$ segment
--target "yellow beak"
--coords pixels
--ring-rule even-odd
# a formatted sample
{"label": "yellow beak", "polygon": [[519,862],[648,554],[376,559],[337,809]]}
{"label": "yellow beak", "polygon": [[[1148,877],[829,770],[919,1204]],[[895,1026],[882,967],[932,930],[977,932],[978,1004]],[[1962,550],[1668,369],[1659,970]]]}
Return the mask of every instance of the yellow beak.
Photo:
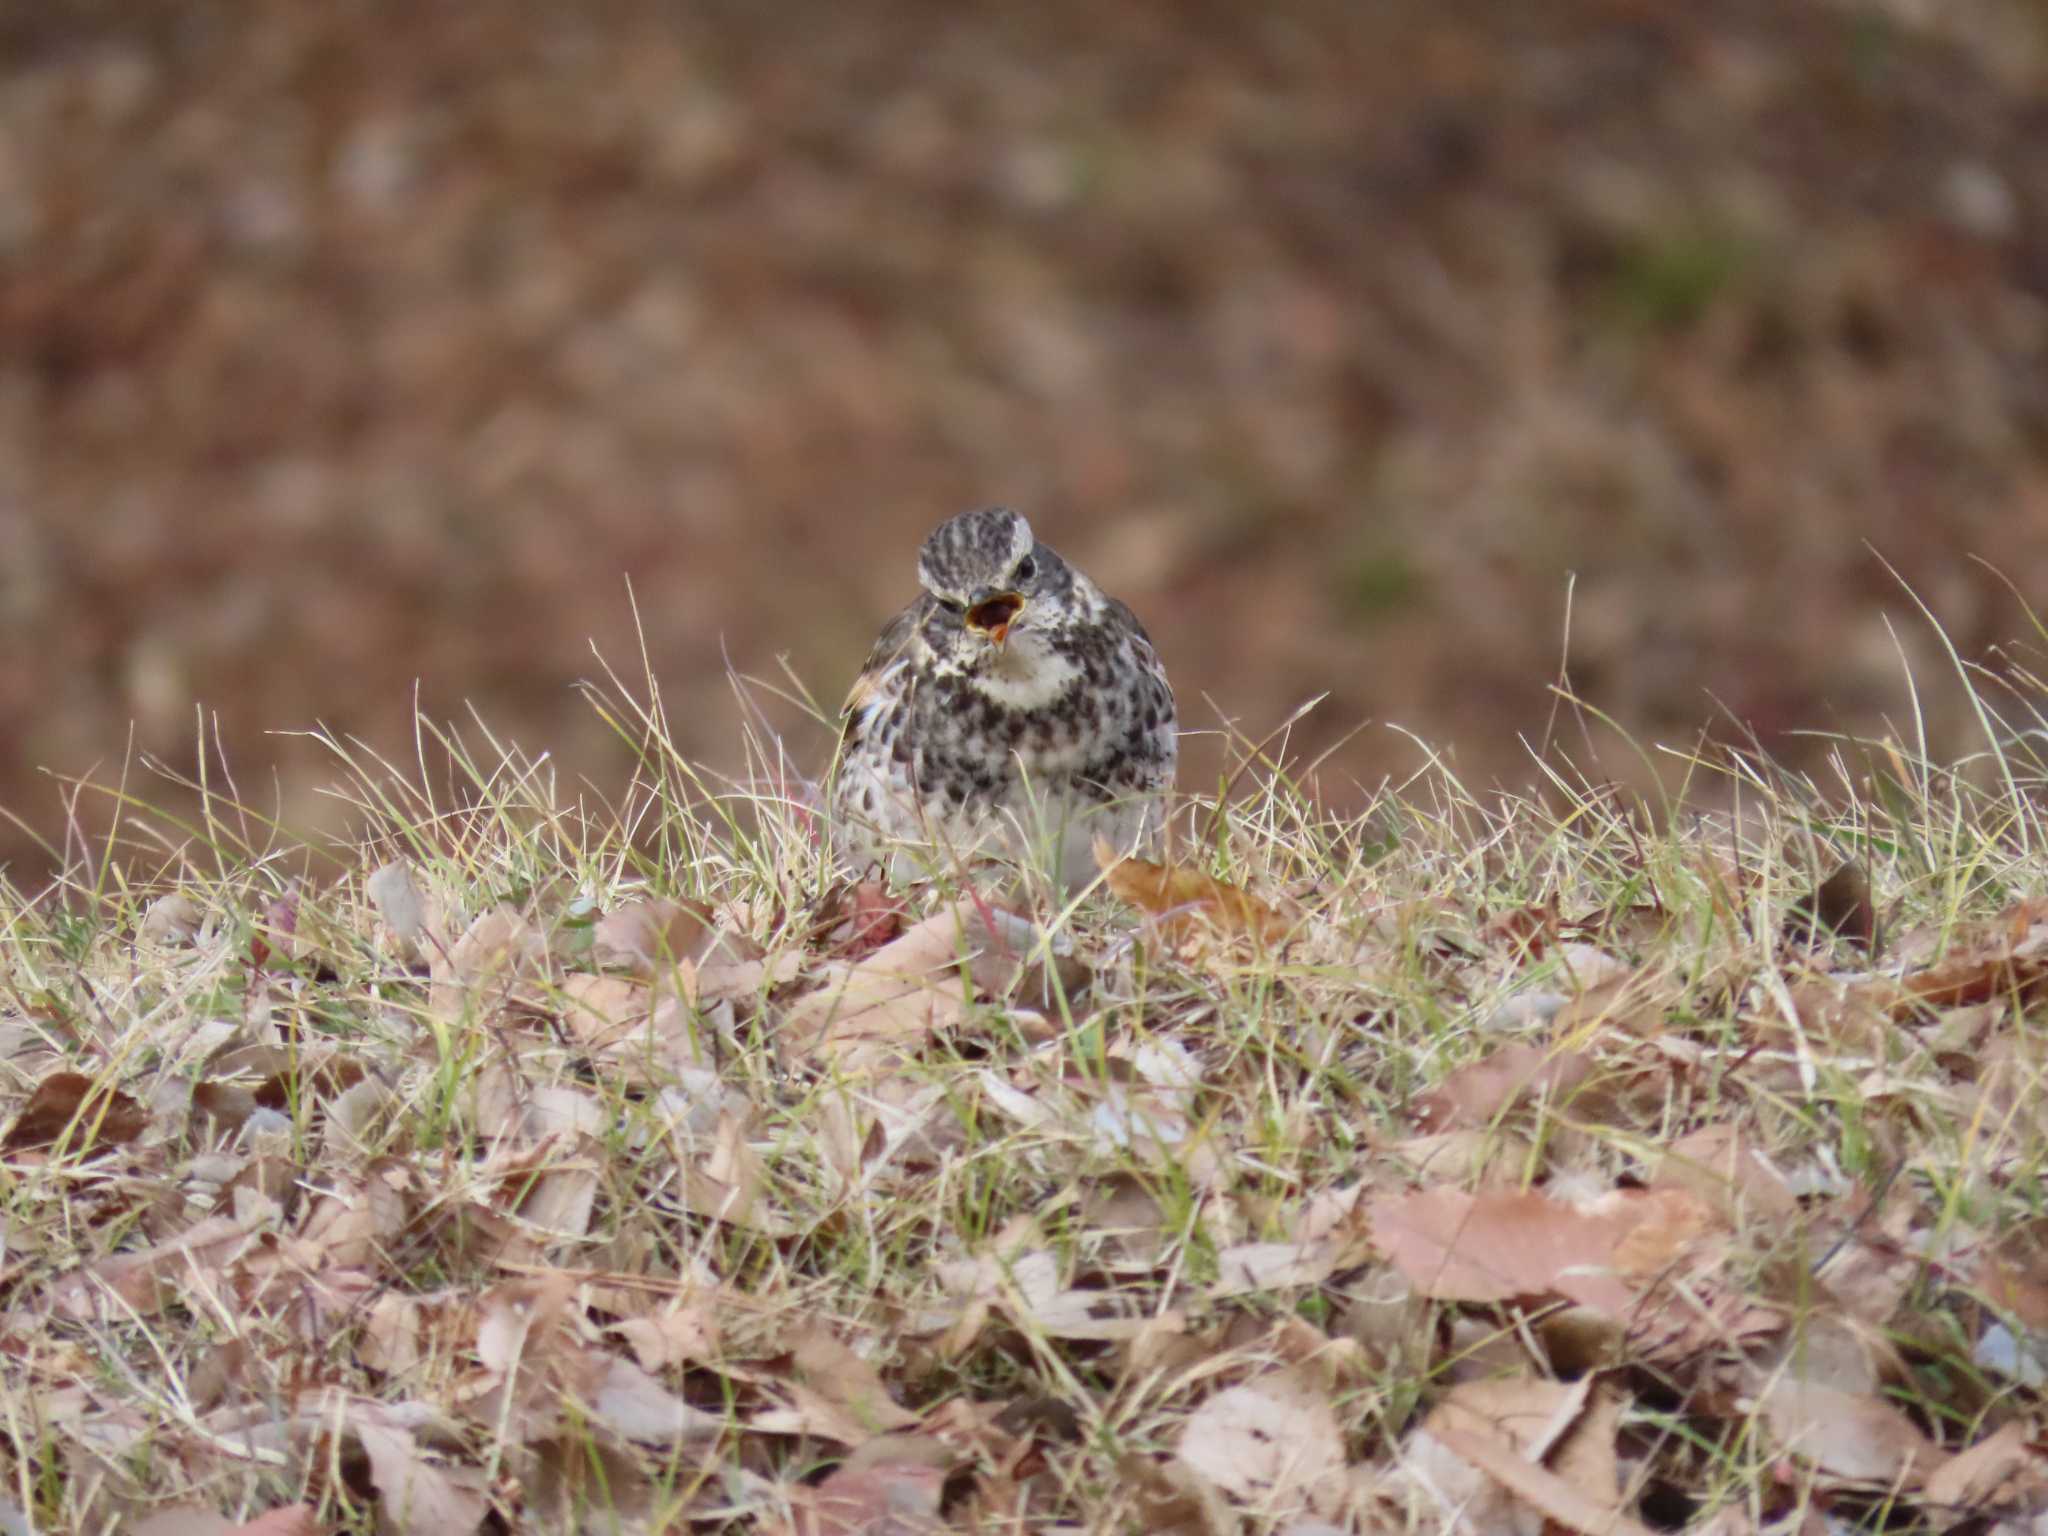
{"label": "yellow beak", "polygon": [[1016,592],[996,594],[979,602],[967,611],[966,620],[969,627],[985,634],[1000,647],[1005,641],[1011,625],[1024,606],[1023,598]]}

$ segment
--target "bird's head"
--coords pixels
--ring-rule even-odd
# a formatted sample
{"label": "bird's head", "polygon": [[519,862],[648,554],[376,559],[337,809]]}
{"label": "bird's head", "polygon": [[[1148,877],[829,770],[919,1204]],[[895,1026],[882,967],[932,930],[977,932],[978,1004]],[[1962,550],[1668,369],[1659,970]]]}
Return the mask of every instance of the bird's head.
{"label": "bird's head", "polygon": [[936,603],[935,621],[953,651],[971,654],[1001,649],[1019,639],[1057,627],[1063,619],[1073,591],[1073,574],[1056,553],[1038,542],[1027,520],[1007,508],[993,507],[961,513],[942,524],[927,538],[919,557],[919,581]]}

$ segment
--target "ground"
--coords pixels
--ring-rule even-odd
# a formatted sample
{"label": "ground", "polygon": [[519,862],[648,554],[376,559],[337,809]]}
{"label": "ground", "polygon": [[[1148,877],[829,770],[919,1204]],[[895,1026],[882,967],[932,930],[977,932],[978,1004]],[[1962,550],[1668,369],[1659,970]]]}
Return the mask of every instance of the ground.
{"label": "ground", "polygon": [[[1321,695],[1288,743],[1334,810],[1444,749],[1474,783],[1527,784],[1560,679],[1643,742],[1689,743],[1702,724],[1816,761],[1811,731],[1926,737],[1936,756],[1982,747],[1975,721],[1907,688],[1940,654],[1911,590],[1973,661],[2033,634],[2015,595],[2048,591],[2048,45],[2029,5],[1546,4],[1042,5],[993,21],[917,3],[806,17],[737,6],[104,6],[53,0],[0,16],[0,786],[17,877],[39,879],[68,835],[56,773],[118,782],[138,751],[194,776],[202,728],[249,801],[304,829],[337,826],[324,752],[290,733],[318,723],[409,758],[414,691],[430,720],[460,719],[466,702],[574,781],[614,784],[628,753],[570,685],[651,656],[684,746],[716,769],[741,765],[727,666],[782,683],[781,658],[828,713],[880,622],[906,598],[921,533],[961,506],[1006,499],[1146,618],[1178,682],[1188,723],[1267,733]],[[1675,765],[1596,734],[1570,744],[1591,774],[1638,782]],[[762,707],[804,772],[823,761],[830,729],[771,698]],[[1221,744],[1190,740],[1188,783],[1211,784]],[[85,796],[76,822],[104,826],[107,800]]]}
{"label": "ground", "polygon": [[[302,851],[240,849],[224,805],[208,842],[144,887],[86,874],[40,905],[0,905],[0,1529],[174,1536],[739,1531],[785,1536],[963,1532],[1285,1536],[1557,1530],[1601,1536],[2040,1531],[2047,1512],[2042,996],[2048,993],[2048,760],[2013,749],[1978,778],[1899,754],[1859,793],[1833,792],[1748,757],[1695,765],[1741,813],[1664,809],[1562,771],[1543,801],[1477,798],[1442,769],[1339,820],[1253,765],[1227,804],[1183,803],[1167,860],[1114,862],[1080,894],[987,866],[888,887],[826,861],[802,807],[718,792],[621,693],[611,707],[650,730],[648,775],[619,815],[566,816],[518,758],[472,760],[466,811],[368,761],[339,765],[366,835],[310,877]],[[137,843],[168,836],[168,817],[133,810]]]}

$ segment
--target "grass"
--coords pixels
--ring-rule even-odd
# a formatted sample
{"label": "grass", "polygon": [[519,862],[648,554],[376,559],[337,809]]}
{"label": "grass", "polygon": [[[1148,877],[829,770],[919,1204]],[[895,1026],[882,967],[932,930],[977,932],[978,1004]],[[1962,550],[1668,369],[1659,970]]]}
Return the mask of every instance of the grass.
{"label": "grass", "polygon": [[543,759],[424,722],[409,766],[330,739],[358,833],[337,848],[303,849],[216,782],[196,823],[173,824],[127,787],[115,836],[47,890],[0,904],[0,1361],[0,1530],[860,1530],[1202,1530],[1492,1530],[1539,1515],[1562,1529],[1738,1531],[1821,1513],[1842,1528],[1920,1529],[2048,1502],[2039,1456],[2048,1128],[2038,1114],[2048,949],[2038,683],[1959,668],[1991,742],[1979,761],[1938,765],[1902,741],[1836,742],[1828,783],[1787,775],[1753,752],[1679,753],[1673,799],[1639,804],[1552,754],[1529,794],[1477,794],[1437,758],[1347,816],[1327,812],[1251,742],[1224,797],[1182,804],[1166,870],[1148,887],[1126,866],[1083,894],[956,869],[893,891],[837,866],[817,835],[812,788],[758,729],[740,782],[722,782],[672,751],[658,695],[606,680],[591,701],[640,750],[641,772],[616,798],[567,799]]}

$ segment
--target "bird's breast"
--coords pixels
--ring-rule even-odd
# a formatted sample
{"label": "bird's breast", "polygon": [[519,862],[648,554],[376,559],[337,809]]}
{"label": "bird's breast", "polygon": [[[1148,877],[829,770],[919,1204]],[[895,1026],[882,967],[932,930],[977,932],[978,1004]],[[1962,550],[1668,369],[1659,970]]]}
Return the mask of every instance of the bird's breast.
{"label": "bird's breast", "polygon": [[1002,650],[987,664],[971,676],[969,687],[1005,710],[1029,714],[1046,710],[1067,695],[1082,672],[1075,662],[1058,653],[1015,644]]}

